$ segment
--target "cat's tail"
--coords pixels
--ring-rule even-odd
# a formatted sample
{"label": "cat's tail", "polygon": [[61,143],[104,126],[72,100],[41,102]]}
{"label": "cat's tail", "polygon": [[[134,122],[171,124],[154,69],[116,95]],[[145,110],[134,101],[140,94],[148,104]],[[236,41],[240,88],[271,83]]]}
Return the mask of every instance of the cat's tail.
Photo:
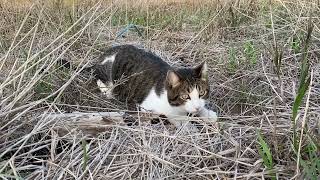
{"label": "cat's tail", "polygon": [[[113,84],[112,75],[112,68],[115,55],[123,50],[134,49],[138,48],[136,46],[127,44],[129,45],[120,45],[107,48],[101,51],[105,52],[100,56],[100,57],[97,62],[90,66],[83,68],[80,74],[85,74],[87,75],[89,73],[94,76],[96,80],[100,80],[104,83],[112,82]],[[72,68],[72,64],[69,61],[62,59],[57,63],[62,66],[70,70],[74,70],[76,69]]]}

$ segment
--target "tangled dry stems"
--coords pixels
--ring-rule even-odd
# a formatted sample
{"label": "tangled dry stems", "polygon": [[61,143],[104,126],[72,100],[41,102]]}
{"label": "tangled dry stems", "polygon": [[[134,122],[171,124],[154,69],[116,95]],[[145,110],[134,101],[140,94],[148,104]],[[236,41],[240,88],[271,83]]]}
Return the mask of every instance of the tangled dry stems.
{"label": "tangled dry stems", "polygon": [[[38,5],[22,11],[23,15],[13,14],[16,10],[1,6],[1,15],[7,17],[1,20],[3,36],[1,43],[1,58],[0,87],[1,91],[0,132],[0,178],[21,177],[29,179],[74,179],[125,179],[129,178],[164,179],[180,179],[249,178],[258,179],[269,176],[275,172],[278,178],[287,179],[294,177],[302,177],[306,174],[302,168],[297,171],[296,155],[292,147],[292,107],[297,91],[301,53],[295,53],[290,43],[293,37],[300,39],[302,44],[307,16],[306,12],[312,11],[319,12],[319,7],[293,1],[289,1],[261,15],[257,13],[257,9],[246,9],[233,3],[233,10],[255,19],[241,24],[242,19],[231,20],[232,14],[227,11],[228,4],[222,4],[216,15],[211,16],[200,29],[196,29],[191,25],[182,25],[178,30],[169,24],[160,29],[153,26],[144,27],[145,37],[139,37],[133,33],[124,38],[114,39],[120,27],[111,23],[112,17],[121,7],[110,8],[97,3],[87,7],[80,6],[78,15],[67,19],[63,12],[57,12],[51,7]],[[127,104],[107,100],[97,92],[96,86],[87,77],[79,73],[86,64],[96,60],[101,53],[100,49],[123,43],[130,43],[150,49],[173,65],[193,65],[205,60],[209,63],[211,91],[210,101],[215,105],[219,113],[219,129],[214,128],[211,123],[197,122],[199,132],[192,132],[187,126],[176,129],[162,123],[154,124],[142,123],[136,126],[129,126],[115,123],[109,130],[95,137],[90,137],[77,129],[61,137],[54,129],[60,122],[44,117],[44,113],[123,111],[130,109]],[[315,29],[309,55],[313,76],[307,116],[307,133],[318,141],[319,133],[320,98],[319,45],[319,17],[313,16]],[[271,148],[275,165],[273,171],[266,168],[258,151],[257,134],[258,128]],[[283,46],[284,52],[280,77],[276,74],[272,59],[272,47],[275,42]],[[256,62],[252,62],[244,50],[244,42],[253,42],[256,55]],[[61,58],[72,62],[72,71],[57,65]],[[302,106],[297,123],[299,132],[301,128],[301,121],[305,110]],[[302,146],[306,145],[308,136],[304,134]],[[268,24],[270,17],[274,25]],[[233,56],[232,49],[236,52]]]}

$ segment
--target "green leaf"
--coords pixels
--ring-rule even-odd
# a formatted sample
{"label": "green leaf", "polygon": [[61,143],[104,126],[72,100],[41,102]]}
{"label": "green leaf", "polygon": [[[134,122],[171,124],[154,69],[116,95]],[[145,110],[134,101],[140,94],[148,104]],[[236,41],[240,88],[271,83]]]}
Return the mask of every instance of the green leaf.
{"label": "green leaf", "polygon": [[[260,146],[259,145],[258,151],[263,160],[263,164],[269,169],[267,170],[273,170],[274,168],[272,154],[270,148],[266,142],[265,141],[260,131],[258,130],[257,134],[258,136],[258,142]],[[271,179],[276,179],[275,177],[275,173],[270,171]]]}
{"label": "green leaf", "polygon": [[262,135],[259,130],[258,135],[258,141],[260,145],[260,147],[259,152],[263,159],[264,165],[268,167],[268,169],[273,169],[273,160],[272,155],[270,149],[268,145],[264,140]]}
{"label": "green leaf", "polygon": [[247,59],[249,60],[250,64],[254,64],[252,65],[256,64],[257,60],[257,58],[256,51],[252,42],[250,41],[249,41],[245,43],[244,46],[244,52]]}
{"label": "green leaf", "polygon": [[233,47],[229,49],[229,67],[231,71],[235,71],[236,67],[237,69],[236,55],[235,50]]}
{"label": "green leaf", "polygon": [[85,169],[86,169],[89,157],[87,150],[88,149],[86,140],[82,139],[82,143],[83,155],[83,171],[85,171]]}

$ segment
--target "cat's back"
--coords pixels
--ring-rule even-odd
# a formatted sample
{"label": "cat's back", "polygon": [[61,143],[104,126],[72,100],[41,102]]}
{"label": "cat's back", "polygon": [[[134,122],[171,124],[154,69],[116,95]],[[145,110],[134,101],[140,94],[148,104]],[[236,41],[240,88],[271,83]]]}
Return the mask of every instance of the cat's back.
{"label": "cat's back", "polygon": [[113,47],[115,48],[111,50],[116,52],[116,55],[114,63],[116,64],[123,65],[130,64],[130,65],[139,67],[144,68],[150,68],[154,67],[161,68],[167,68],[169,65],[159,57],[153,53],[149,51],[142,49],[139,48],[132,45],[123,45],[118,47]]}
{"label": "cat's back", "polygon": [[108,75],[110,71],[111,78],[105,78],[105,80],[110,80],[114,83],[119,82],[112,90],[113,95],[119,99],[124,101],[131,102],[141,103],[153,88],[158,95],[163,91],[164,85],[164,81],[168,70],[171,69],[171,66],[160,58],[160,57],[149,51],[136,47],[132,45],[123,45],[119,46],[113,47],[105,51],[103,62],[108,62],[106,63],[102,63],[103,69],[107,69],[107,73],[103,73]]}
{"label": "cat's back", "polygon": [[166,73],[170,66],[158,56],[151,52],[143,49],[141,49],[132,45],[121,45],[123,46],[114,47],[114,48],[110,50],[113,51],[115,55],[115,59],[113,63],[112,71],[114,76],[113,78],[116,79],[120,78],[123,74],[127,75],[131,75],[135,73],[140,73],[143,72],[141,71],[153,73],[151,74],[148,73],[151,76],[155,75],[159,75],[163,73]]}

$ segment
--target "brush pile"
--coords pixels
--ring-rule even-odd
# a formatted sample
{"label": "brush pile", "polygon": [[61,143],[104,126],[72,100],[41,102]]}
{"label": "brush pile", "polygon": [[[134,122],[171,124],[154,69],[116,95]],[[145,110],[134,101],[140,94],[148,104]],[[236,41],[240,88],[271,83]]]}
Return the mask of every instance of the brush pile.
{"label": "brush pile", "polygon": [[[7,179],[17,178],[30,179],[209,179],[251,179],[272,178],[287,179],[294,178],[318,179],[320,172],[320,50],[320,7],[317,1],[235,1],[204,1],[200,4],[192,0],[153,1],[149,4],[119,0],[114,2],[79,1],[49,1],[45,3],[31,0],[23,3],[0,1],[0,68],[0,178]],[[210,101],[219,113],[219,128],[209,122],[200,121],[195,117],[186,118],[186,121],[195,121],[197,132],[188,127],[174,128],[164,119],[151,114],[140,114],[135,106],[108,99],[100,94],[90,75],[80,73],[82,68],[96,61],[103,52],[103,48],[126,43],[150,49],[172,65],[193,65],[206,60],[209,66],[211,90]],[[134,30],[118,35],[130,23],[136,24],[141,35]],[[69,68],[61,64],[70,61]]]}

